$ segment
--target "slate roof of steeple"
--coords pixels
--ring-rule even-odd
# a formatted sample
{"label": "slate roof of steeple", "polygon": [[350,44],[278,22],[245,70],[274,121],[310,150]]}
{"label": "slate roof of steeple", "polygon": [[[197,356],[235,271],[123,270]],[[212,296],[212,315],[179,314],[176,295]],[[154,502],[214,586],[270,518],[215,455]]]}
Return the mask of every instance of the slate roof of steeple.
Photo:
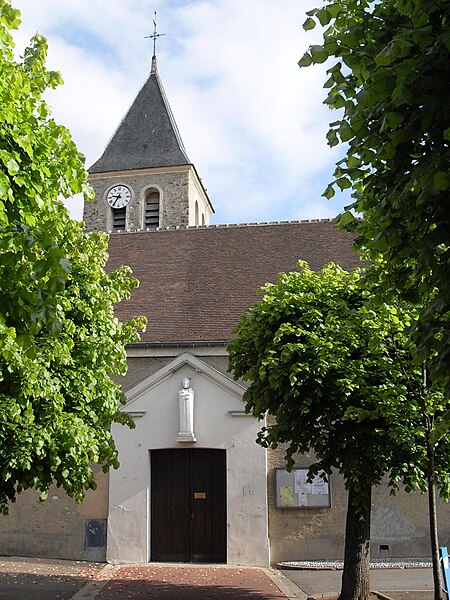
{"label": "slate roof of steeple", "polygon": [[89,169],[89,173],[97,173],[154,167],[164,167],[192,164],[188,158],[160,79],[157,71],[155,63],[149,76],[106,148],[102,156]]}

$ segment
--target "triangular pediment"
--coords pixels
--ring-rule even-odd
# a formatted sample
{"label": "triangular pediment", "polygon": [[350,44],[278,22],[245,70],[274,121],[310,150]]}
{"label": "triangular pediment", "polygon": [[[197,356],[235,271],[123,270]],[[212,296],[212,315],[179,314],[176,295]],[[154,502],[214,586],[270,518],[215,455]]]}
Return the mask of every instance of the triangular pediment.
{"label": "triangular pediment", "polygon": [[180,369],[185,366],[190,366],[196,373],[200,374],[212,383],[212,384],[221,388],[234,397],[241,399],[246,387],[241,384],[236,382],[229,377],[188,352],[185,352],[163,367],[155,373],[149,376],[126,392],[127,403],[123,410],[126,412],[133,408],[133,404],[147,394],[152,390],[163,383],[170,378]]}

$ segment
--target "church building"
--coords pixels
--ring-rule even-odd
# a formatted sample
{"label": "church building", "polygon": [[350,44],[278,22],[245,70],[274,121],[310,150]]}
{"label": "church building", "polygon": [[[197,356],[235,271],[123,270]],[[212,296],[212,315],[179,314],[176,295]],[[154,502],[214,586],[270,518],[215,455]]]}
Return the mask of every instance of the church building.
{"label": "church building", "polygon": [[[309,484],[304,477],[313,457],[300,456],[292,474],[284,470],[283,449],[268,451],[255,444],[257,433],[264,424],[245,414],[242,398],[246,386],[233,380],[227,369],[227,345],[240,315],[258,299],[256,290],[267,282],[275,281],[279,272],[294,271],[300,258],[316,270],[332,260],[349,271],[359,266],[359,257],[351,251],[351,235],[336,229],[331,220],[217,225],[209,223],[215,210],[194,164],[189,160],[164,91],[154,56],[150,75],[102,155],[88,170],[97,197],[85,205],[84,215],[87,231],[110,231],[110,269],[126,263],[141,284],[129,300],[118,305],[117,315],[122,319],[145,314],[149,323],[139,342],[128,346],[128,372],[122,383],[128,400],[123,410],[134,418],[136,429],[115,425],[112,432],[119,452],[120,468],[105,475],[98,472],[98,490],[88,493],[85,501],[79,506],[56,488],[44,504],[37,503],[34,491],[22,493],[7,519],[1,521],[0,554],[36,555],[83,560],[106,560],[113,563],[141,563],[151,561],[222,563],[266,566],[280,561],[343,558],[346,493],[341,479],[334,475],[327,486],[321,479]],[[392,499],[382,487],[374,491],[372,550],[374,556],[429,556],[425,497],[404,494]],[[449,537],[448,510],[441,506],[442,541]]]}

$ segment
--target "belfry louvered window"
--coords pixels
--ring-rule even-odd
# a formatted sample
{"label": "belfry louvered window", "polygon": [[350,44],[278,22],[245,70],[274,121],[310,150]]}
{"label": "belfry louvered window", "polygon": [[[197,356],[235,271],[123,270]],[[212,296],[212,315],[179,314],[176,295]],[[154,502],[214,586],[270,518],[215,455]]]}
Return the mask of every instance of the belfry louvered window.
{"label": "belfry louvered window", "polygon": [[112,208],[113,224],[113,230],[116,231],[121,230],[125,230],[126,216],[126,207],[116,209]]}
{"label": "belfry louvered window", "polygon": [[160,199],[160,193],[156,188],[151,188],[146,192],[145,203],[145,228],[154,229],[159,227]]}

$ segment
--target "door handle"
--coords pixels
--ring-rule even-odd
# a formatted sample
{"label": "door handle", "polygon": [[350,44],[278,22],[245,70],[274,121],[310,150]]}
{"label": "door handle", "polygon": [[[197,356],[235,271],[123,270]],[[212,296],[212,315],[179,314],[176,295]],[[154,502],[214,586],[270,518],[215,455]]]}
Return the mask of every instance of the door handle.
{"label": "door handle", "polygon": [[195,516],[195,512],[194,509],[191,509],[189,515],[190,520],[193,520]]}

